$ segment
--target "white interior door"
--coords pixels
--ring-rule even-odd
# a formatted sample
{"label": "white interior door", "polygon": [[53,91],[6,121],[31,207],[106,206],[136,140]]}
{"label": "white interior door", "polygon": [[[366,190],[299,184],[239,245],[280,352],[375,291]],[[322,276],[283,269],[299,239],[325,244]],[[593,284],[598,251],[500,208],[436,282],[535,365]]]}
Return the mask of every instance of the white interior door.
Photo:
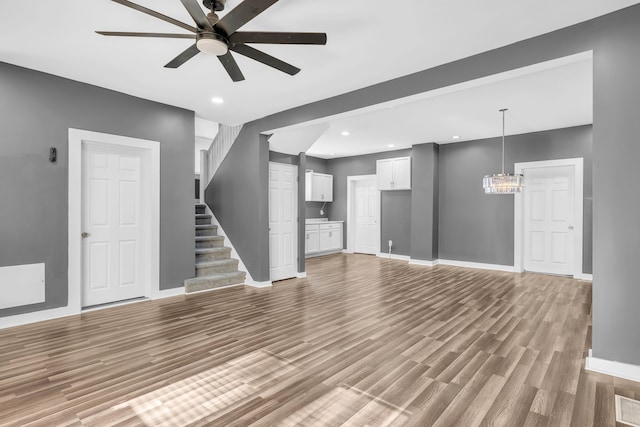
{"label": "white interior door", "polygon": [[145,246],[144,230],[141,223],[143,207],[141,186],[142,182],[143,151],[110,145],[92,144],[83,144],[82,153],[82,228],[83,232],[82,255],[82,303],[84,307],[145,296],[145,292],[147,287],[143,253]]}
{"label": "white interior door", "polygon": [[380,202],[380,192],[378,191],[376,179],[369,179],[355,181],[355,240],[354,251],[359,253],[374,254],[378,254],[380,247],[380,229],[379,224]]}
{"label": "white interior door", "polygon": [[573,275],[574,235],[575,173],[574,166],[549,167],[526,169],[525,174],[524,201],[524,269],[528,271],[564,275]]}
{"label": "white interior door", "polygon": [[269,163],[269,243],[270,273],[272,281],[280,280],[296,276],[297,268],[297,249],[298,245],[297,234],[297,166],[275,163]]}

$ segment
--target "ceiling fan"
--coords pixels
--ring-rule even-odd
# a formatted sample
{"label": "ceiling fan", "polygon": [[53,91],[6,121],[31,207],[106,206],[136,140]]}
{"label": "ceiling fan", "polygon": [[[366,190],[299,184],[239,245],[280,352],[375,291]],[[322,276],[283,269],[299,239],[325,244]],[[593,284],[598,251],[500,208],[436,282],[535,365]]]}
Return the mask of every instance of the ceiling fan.
{"label": "ceiling fan", "polygon": [[165,38],[194,39],[195,43],[164,66],[168,68],[177,68],[200,52],[215,54],[231,78],[235,82],[245,80],[243,75],[230,51],[240,54],[291,75],[297,74],[300,69],[250,46],[246,43],[279,44],[296,44],[325,45],[327,40],[326,33],[289,32],[242,32],[237,30],[279,0],[245,0],[220,19],[215,12],[224,10],[226,0],[203,0],[203,5],[211,11],[206,15],[196,0],[180,0],[196,24],[195,27],[127,0],[111,0],[120,4],[188,30],[194,34],[95,31],[99,34],[108,36],[144,37]]}

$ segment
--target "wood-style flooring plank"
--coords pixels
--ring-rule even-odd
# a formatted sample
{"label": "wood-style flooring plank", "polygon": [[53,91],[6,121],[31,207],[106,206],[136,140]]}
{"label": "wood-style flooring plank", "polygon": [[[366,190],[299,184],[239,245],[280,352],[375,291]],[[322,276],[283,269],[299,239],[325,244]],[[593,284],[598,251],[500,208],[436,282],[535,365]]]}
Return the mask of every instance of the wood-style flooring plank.
{"label": "wood-style flooring plank", "polygon": [[591,345],[591,284],[567,278],[526,273],[520,274],[444,266],[431,267],[409,266],[405,262],[362,255],[337,254],[307,260],[307,278],[279,281],[270,289],[238,287],[104,309],[61,319],[0,330],[0,426],[250,426],[557,426],[615,426],[613,393],[640,399],[640,384],[584,371],[584,359]]}

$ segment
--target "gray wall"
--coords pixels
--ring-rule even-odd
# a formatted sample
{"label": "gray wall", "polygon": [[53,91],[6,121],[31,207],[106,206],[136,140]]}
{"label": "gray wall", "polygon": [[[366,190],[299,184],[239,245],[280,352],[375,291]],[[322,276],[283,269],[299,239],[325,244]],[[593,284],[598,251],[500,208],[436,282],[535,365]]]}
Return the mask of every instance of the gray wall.
{"label": "gray wall", "polygon": [[415,145],[412,148],[412,187],[410,255],[412,259],[423,260],[433,260],[438,258],[439,208],[439,145],[432,143]]}
{"label": "gray wall", "polygon": [[[334,159],[328,160],[328,173],[333,174],[334,190],[334,202],[330,204],[329,219],[334,220],[340,220],[344,221],[343,245],[346,249],[347,233],[347,176],[376,174],[376,161],[380,159],[409,156],[411,155],[411,148],[380,153]],[[381,192],[381,237],[380,252],[388,253],[388,240],[393,240],[392,254],[409,255],[410,251],[411,203],[411,190],[399,190]]]}
{"label": "gray wall", "polygon": [[640,228],[636,225],[640,214],[640,199],[635,185],[638,181],[638,171],[640,123],[637,116],[640,109],[640,42],[640,6],[635,6],[614,15],[608,16],[599,23],[597,36],[593,44],[595,48],[594,59],[594,196],[593,215],[594,219],[593,356],[611,360],[640,364],[640,311],[637,306],[640,299],[640,288],[638,281],[637,257],[640,252]]}
{"label": "gray wall", "polygon": [[[477,141],[440,145],[440,178],[439,189],[440,197],[439,258],[444,259],[507,265],[514,265],[514,197],[485,195],[482,188],[482,176],[499,172],[501,167],[501,138],[494,138]],[[512,172],[514,163],[567,158],[584,157],[584,229],[583,272],[590,273],[592,269],[591,260],[592,246],[591,208],[592,194],[592,127],[589,125],[520,135],[508,136],[506,140],[505,157],[505,171]]]}
{"label": "gray wall", "polygon": [[[593,236],[594,255],[593,260],[593,354],[597,357],[640,365],[640,330],[634,326],[640,322],[640,313],[636,307],[640,292],[636,279],[635,258],[640,240],[640,228],[632,225],[640,214],[640,202],[637,197],[630,196],[628,188],[619,191],[620,183],[633,183],[637,180],[635,160],[639,157],[640,144],[635,143],[640,132],[640,123],[633,114],[640,109],[640,84],[637,77],[640,73],[640,4],[602,17],[426,70],[268,116],[251,123],[253,134],[245,133],[244,142],[257,146],[260,142],[258,133],[301,123],[464,82],[590,50],[594,51],[594,97],[593,156],[594,173]],[[253,239],[264,239],[268,234],[268,223],[253,227],[247,224],[238,237],[247,240],[252,232],[260,234]],[[249,193],[262,189],[265,175],[252,174],[243,187]],[[256,198],[242,205],[245,210],[264,211],[267,205],[266,198]],[[268,271],[268,258],[253,260],[261,264],[250,268]],[[257,149],[251,149],[255,159],[247,159],[236,166],[260,161]],[[259,248],[268,252],[266,241]],[[266,167],[268,154],[262,157]]]}
{"label": "gray wall", "polygon": [[246,124],[242,129],[205,191],[205,201],[211,209],[242,259],[254,280],[260,282],[270,280],[268,237],[268,168],[269,154],[267,137],[258,133],[254,124]]}
{"label": "gray wall", "polygon": [[[67,224],[68,128],[75,128],[160,141],[161,151],[160,274],[160,289],[181,287],[183,280],[194,276],[193,158],[194,154],[194,113],[100,88],[0,62],[0,201],[0,266],[45,262],[46,266],[46,303],[0,310],[0,316],[9,315],[65,306],[68,300],[67,261]],[[49,149],[52,145],[58,148],[58,162],[52,165],[48,160]]]}

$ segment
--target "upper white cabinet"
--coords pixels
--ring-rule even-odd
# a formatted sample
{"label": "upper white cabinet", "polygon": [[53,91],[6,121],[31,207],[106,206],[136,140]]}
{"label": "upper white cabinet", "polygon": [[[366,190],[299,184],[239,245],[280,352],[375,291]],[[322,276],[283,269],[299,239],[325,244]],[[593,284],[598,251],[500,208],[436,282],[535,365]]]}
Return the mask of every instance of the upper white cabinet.
{"label": "upper white cabinet", "polygon": [[306,172],[305,197],[305,201],[328,202],[333,202],[333,176],[328,174],[324,174],[313,172]]}
{"label": "upper white cabinet", "polygon": [[377,172],[378,190],[407,190],[411,189],[411,157],[401,157],[397,158],[383,159],[377,161]]}

